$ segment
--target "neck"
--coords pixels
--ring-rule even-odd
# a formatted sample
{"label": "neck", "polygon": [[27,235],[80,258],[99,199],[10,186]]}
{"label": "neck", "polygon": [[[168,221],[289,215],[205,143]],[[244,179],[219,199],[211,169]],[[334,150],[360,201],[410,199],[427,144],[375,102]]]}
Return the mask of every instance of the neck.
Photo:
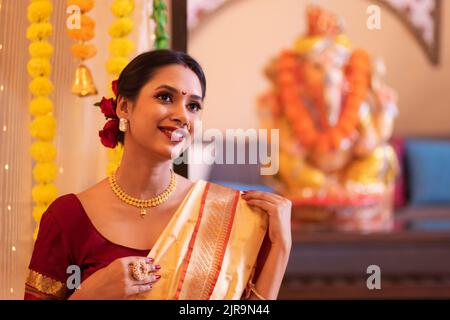
{"label": "neck", "polygon": [[125,144],[122,160],[120,165],[116,172],[116,178],[117,182],[121,188],[127,195],[140,199],[146,199],[151,198],[162,192],[168,187],[171,176],[170,169],[172,168],[172,164],[171,160],[158,160],[153,156],[144,151],[134,147],[129,144]]}

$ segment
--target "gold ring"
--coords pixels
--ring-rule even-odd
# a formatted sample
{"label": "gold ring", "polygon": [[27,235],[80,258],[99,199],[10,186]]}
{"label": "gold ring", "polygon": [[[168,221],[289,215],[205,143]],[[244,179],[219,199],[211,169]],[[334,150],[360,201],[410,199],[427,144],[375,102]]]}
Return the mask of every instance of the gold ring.
{"label": "gold ring", "polygon": [[142,261],[136,261],[132,263],[131,274],[132,278],[133,278],[138,281],[141,281],[145,279],[148,273],[148,264]]}

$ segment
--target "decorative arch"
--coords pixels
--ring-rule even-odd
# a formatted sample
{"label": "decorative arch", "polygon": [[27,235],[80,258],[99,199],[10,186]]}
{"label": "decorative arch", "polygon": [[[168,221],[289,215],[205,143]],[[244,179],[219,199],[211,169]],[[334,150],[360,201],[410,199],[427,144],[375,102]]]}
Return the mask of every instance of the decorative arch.
{"label": "decorative arch", "polygon": [[[414,37],[424,52],[431,63],[437,65],[439,62],[440,38],[442,0],[375,0],[382,5],[395,15]],[[220,10],[226,5],[236,2],[238,0],[188,0],[188,28],[193,31],[202,24],[203,21],[212,17],[214,13]]]}
{"label": "decorative arch", "polygon": [[439,63],[441,19],[442,0],[376,0],[394,14],[403,24],[415,38],[418,43],[427,56],[430,62],[436,65]]}

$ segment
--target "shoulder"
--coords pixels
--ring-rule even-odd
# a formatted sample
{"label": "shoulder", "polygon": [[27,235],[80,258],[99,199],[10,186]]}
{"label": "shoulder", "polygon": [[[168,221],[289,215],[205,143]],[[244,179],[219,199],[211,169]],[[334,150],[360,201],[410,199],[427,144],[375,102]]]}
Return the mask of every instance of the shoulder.
{"label": "shoulder", "polygon": [[41,225],[44,224],[56,223],[59,227],[59,228],[63,228],[68,225],[72,225],[74,221],[79,219],[83,212],[83,209],[76,195],[72,193],[68,194],[65,194],[55,199],[49,206],[43,215],[41,221]]}
{"label": "shoulder", "polygon": [[82,223],[86,221],[86,214],[82,199],[89,198],[95,198],[98,193],[97,190],[101,187],[102,181],[92,187],[80,193],[71,193],[65,194],[59,197],[52,202],[42,217],[46,221],[52,221],[57,223],[61,228],[66,229],[65,231],[73,226],[79,227]]}
{"label": "shoulder", "polygon": [[80,205],[77,197],[74,193],[64,194],[64,195],[60,196],[53,201],[48,208],[45,214],[47,217],[51,217],[57,219],[64,219],[68,215],[73,212],[80,211]]}

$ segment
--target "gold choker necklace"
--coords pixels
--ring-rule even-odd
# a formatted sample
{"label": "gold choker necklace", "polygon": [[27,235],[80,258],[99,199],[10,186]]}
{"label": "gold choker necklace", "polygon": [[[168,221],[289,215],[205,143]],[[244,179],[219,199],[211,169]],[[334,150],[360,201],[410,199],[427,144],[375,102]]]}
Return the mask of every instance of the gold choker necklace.
{"label": "gold choker necklace", "polygon": [[114,171],[110,173],[109,179],[109,183],[113,191],[118,198],[128,204],[137,207],[141,210],[141,217],[144,218],[146,214],[146,208],[155,207],[167,201],[169,197],[176,187],[176,177],[172,169],[171,172],[171,177],[170,182],[167,188],[163,192],[156,196],[152,198],[144,200],[138,199],[130,196],[125,193],[118,184],[116,178],[116,172]]}

